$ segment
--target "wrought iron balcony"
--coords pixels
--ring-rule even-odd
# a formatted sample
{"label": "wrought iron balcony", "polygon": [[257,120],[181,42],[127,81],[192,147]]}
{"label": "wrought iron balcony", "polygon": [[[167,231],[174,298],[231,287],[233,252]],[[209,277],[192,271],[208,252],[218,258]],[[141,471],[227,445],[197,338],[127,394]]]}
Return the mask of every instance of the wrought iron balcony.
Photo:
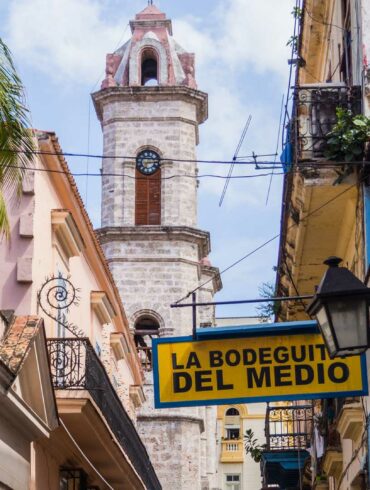
{"label": "wrought iron balcony", "polygon": [[77,339],[51,339],[47,341],[50,358],[51,369],[53,385],[56,390],[87,390],[105,418],[107,423],[133,466],[142,479],[146,487],[155,490],[161,490],[161,485],[153,468],[146,450],[133,424],[111,383],[108,374],[88,339],[84,338]]}
{"label": "wrought iron balcony", "polygon": [[333,128],[336,122],[336,108],[338,107],[350,109],[355,114],[361,114],[361,87],[357,86],[349,88],[343,85],[336,85],[329,83],[324,84],[312,85],[303,85],[297,89],[295,95],[293,116],[294,130],[292,136],[292,140],[299,160],[310,160],[324,157],[326,144],[328,138],[328,134]]}
{"label": "wrought iron balcony", "polygon": [[283,406],[268,406],[267,407],[265,423],[266,443],[266,451],[279,451],[300,450],[305,449],[310,446],[312,429],[313,410],[311,405]]}

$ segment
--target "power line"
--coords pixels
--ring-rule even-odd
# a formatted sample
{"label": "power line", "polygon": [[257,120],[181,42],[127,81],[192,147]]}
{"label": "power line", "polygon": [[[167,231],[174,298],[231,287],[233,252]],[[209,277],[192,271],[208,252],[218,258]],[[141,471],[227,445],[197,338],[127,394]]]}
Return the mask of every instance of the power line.
{"label": "power line", "polygon": [[[279,145],[280,139],[280,135],[281,129],[282,119],[284,104],[284,95],[282,95],[282,96],[279,121],[278,130],[277,142],[276,147],[276,152],[274,160],[274,164],[273,167],[275,167],[276,160],[278,152]],[[270,179],[270,180],[267,193],[265,205],[266,204],[267,206],[269,198],[271,189],[273,176],[274,172],[274,168],[273,170]]]}
{"label": "power line", "polygon": [[[53,152],[38,150],[31,151],[7,149],[0,149],[0,152],[7,153],[12,153],[34,155],[56,156],[71,157],[76,157],[106,159],[118,159],[135,161],[137,156],[125,156],[115,155],[111,156],[91,154],[66,152]],[[231,165],[229,164],[242,165],[248,165],[255,166],[268,165],[275,166],[275,161],[255,161],[255,159],[266,155],[250,155],[243,158],[253,158],[253,161],[239,161],[209,160],[180,159],[176,158],[158,158],[158,162],[174,162],[193,163],[216,164]],[[332,161],[328,160],[327,163],[319,163],[315,161],[300,162],[295,168],[310,168],[314,169],[323,168],[337,168],[344,165],[351,166],[360,166],[370,164],[370,161],[357,161],[353,162],[341,161]],[[261,167],[260,170],[266,170],[266,167]],[[283,166],[275,168],[283,169]],[[275,153],[270,155],[275,157]],[[16,165],[14,168],[18,168]],[[226,178],[226,176],[221,177]]]}
{"label": "power line", "polygon": [[247,132],[249,128],[252,117],[253,116],[249,115],[238,144],[232,160],[232,164],[230,166],[228,174],[228,177],[226,181],[221,195],[219,203],[219,207],[221,207],[228,188],[232,174],[235,164],[237,158],[240,150],[245,138]]}
{"label": "power line", "polygon": [[[122,177],[134,180],[147,180],[148,176],[139,177],[127,174],[119,173],[85,173],[87,172],[77,173],[68,171],[51,169],[37,168],[33,167],[25,170],[32,171],[36,171],[50,173],[69,175],[76,177]],[[213,174],[176,174],[169,176],[165,177],[161,177],[153,180],[170,180],[176,178],[194,178],[192,179],[208,178],[227,179],[228,177],[223,175]],[[246,179],[271,176],[270,172],[264,174],[248,175],[240,175],[230,177],[233,179]],[[15,168],[24,169],[24,167],[13,165],[7,165],[7,168]],[[274,175],[283,175],[284,171],[280,173]]]}
{"label": "power line", "polygon": [[[191,291],[185,296],[174,303],[176,304],[180,303],[189,297],[193,293],[194,293],[212,281],[213,281],[214,277],[219,277],[245,260],[266,246],[274,241],[281,236],[281,232],[280,232],[264,242],[259,246],[236,261],[221,271],[216,275],[212,277]],[[365,180],[366,176],[365,176],[354,184],[348,187],[344,190],[318,207],[313,210],[305,216],[299,221],[300,223],[304,221],[315,213],[319,211],[324,208],[343,195],[358,185],[361,181]],[[289,226],[287,227],[287,231],[298,224],[294,222]]]}
{"label": "power line", "polygon": [[[228,179],[250,179],[262,177],[267,177],[273,175],[287,175],[287,172],[275,172],[275,170],[284,170],[283,167],[271,166],[262,170],[273,170],[271,172],[249,175],[242,175],[228,176],[216,174],[177,174],[161,177],[152,180],[169,180],[177,178],[185,178],[200,179],[205,178]],[[101,172],[97,173],[77,172],[66,171],[62,170],[33,167],[26,169],[26,171],[34,171],[58,174],[70,175],[74,177],[122,177],[134,180],[146,180],[148,176],[139,177],[123,173],[107,173]],[[324,169],[333,170],[338,168],[338,165],[326,165],[318,166],[310,164],[305,165],[300,165],[289,171],[289,173],[299,173],[303,170],[309,170]],[[24,167],[16,165],[7,165],[7,168],[24,169]],[[358,162],[358,164],[366,163],[370,164],[370,162]],[[354,166],[357,162],[353,162]]]}
{"label": "power line", "polygon": [[[117,155],[109,155],[67,152],[56,152],[37,150],[27,152],[23,150],[5,149],[0,149],[1,152],[15,153],[24,154],[24,153],[36,155],[56,156],[89,158],[100,159],[118,159],[135,161],[137,156]],[[241,165],[255,165],[255,161],[237,161],[235,162],[227,160],[209,160],[187,159],[172,158],[170,157],[165,158],[159,157],[157,161],[164,162],[174,162],[193,163],[216,164],[221,164],[228,165],[232,164]],[[245,156],[244,158],[251,158],[255,159],[264,156],[275,156],[275,154],[263,155],[254,155]],[[258,164],[263,164],[263,162],[258,162]]]}
{"label": "power line", "polygon": [[345,28],[337,25],[333,23],[327,22],[323,20],[318,19],[313,16],[312,12],[311,12],[306,8],[308,7],[304,7],[304,9],[305,11],[312,20],[317,23],[331,27],[335,27],[343,31],[347,30]]}

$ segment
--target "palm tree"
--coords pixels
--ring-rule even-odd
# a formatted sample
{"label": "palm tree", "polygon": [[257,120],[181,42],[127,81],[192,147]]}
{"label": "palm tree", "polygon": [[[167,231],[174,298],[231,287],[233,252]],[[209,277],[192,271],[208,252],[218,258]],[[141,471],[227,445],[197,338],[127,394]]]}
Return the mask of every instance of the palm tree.
{"label": "palm tree", "polygon": [[5,236],[8,240],[10,236],[10,226],[6,201],[11,197],[15,195],[19,197],[22,189],[22,183],[26,170],[31,167],[35,148],[33,136],[29,122],[29,113],[25,105],[24,98],[23,86],[18,76],[9,49],[0,37],[0,237]]}

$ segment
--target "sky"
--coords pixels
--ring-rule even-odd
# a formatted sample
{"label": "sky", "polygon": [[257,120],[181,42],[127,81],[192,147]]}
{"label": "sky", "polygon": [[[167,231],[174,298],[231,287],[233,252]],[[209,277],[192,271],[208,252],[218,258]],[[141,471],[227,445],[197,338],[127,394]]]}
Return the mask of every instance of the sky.
{"label": "sky", "polygon": [[[293,32],[292,0],[157,0],[155,4],[173,20],[173,36],[186,50],[196,53],[196,77],[199,89],[209,94],[209,119],[200,127],[200,143],[197,149],[198,159],[231,161],[248,117],[252,115],[251,123],[239,155],[274,154],[277,146],[282,97],[286,96],[289,70],[287,62],[290,54],[287,43]],[[98,89],[104,76],[106,54],[113,52],[130,37],[129,20],[147,5],[147,0],[0,0],[1,35],[11,50],[18,71],[25,86],[27,100],[32,116],[32,124],[37,129],[55,131],[64,152],[102,154],[102,139],[101,130],[89,95]],[[270,177],[261,175],[268,172],[240,166],[234,170],[234,175],[250,174],[253,178],[232,180],[221,208],[219,202],[225,180],[207,178],[201,179],[198,193],[199,227],[211,233],[212,252],[210,258],[212,264],[222,270],[278,233],[280,229],[282,178],[278,169],[272,180],[269,198],[266,204]],[[222,275],[223,289],[215,298],[220,301],[259,297],[259,288],[265,282],[274,282],[279,240],[275,241]],[[100,226],[100,178],[76,178],[82,196],[95,228]],[[101,159],[66,157],[72,172],[99,172]],[[217,307],[217,316],[240,316],[257,314],[254,305]],[[229,167],[213,164],[199,164],[199,174],[227,175]]]}

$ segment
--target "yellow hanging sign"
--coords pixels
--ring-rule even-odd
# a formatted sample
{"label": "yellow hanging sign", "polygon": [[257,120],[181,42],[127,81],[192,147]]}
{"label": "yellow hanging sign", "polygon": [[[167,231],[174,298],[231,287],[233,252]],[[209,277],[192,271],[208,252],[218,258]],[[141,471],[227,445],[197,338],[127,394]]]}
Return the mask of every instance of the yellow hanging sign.
{"label": "yellow hanging sign", "polygon": [[153,362],[156,408],[250,402],[307,399],[343,396],[359,396],[367,394],[366,356],[330,359],[321,335],[316,333],[311,334],[281,335],[194,341],[188,337],[178,338],[156,339],[153,343]]}

